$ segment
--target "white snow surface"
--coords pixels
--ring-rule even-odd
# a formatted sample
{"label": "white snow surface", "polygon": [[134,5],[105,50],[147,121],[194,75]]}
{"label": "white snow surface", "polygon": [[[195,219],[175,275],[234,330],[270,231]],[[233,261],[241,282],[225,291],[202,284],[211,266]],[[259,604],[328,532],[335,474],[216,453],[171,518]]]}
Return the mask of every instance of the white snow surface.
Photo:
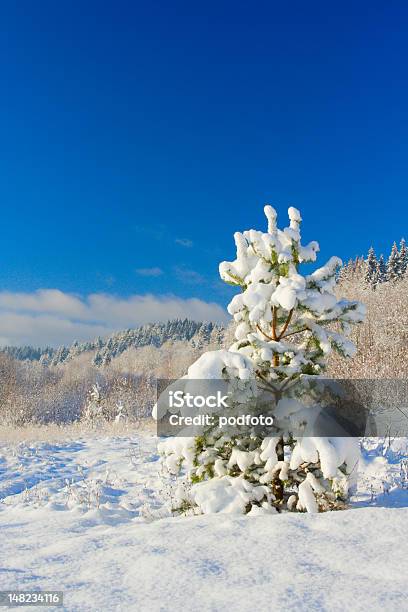
{"label": "white snow surface", "polygon": [[363,469],[359,475],[358,490],[348,510],[321,514],[251,512],[250,516],[221,514],[192,517],[166,517],[155,436],[144,434],[130,437],[88,437],[57,443],[0,443],[0,589],[40,590],[53,589],[64,591],[64,609],[72,611],[143,611],[304,610],[408,610],[408,540],[405,533],[408,520],[408,490],[397,481],[401,476],[401,462],[407,458],[407,440],[388,448],[378,440],[365,443]]}

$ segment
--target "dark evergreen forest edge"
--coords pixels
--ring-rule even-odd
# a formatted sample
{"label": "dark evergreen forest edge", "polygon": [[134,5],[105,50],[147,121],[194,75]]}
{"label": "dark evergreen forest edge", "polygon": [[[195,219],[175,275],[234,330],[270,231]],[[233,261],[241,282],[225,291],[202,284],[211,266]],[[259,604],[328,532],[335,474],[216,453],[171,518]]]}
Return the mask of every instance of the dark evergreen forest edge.
{"label": "dark evergreen forest edge", "polygon": [[134,329],[128,329],[114,333],[104,338],[98,337],[93,340],[82,342],[76,341],[70,346],[62,346],[58,348],[47,347],[43,348],[28,346],[15,347],[11,346],[3,347],[0,352],[6,354],[15,359],[20,360],[39,361],[45,365],[57,365],[86,352],[95,352],[94,365],[105,365],[131,347],[138,348],[151,345],[160,348],[166,341],[186,341],[199,348],[211,343],[221,343],[226,329],[221,325],[210,322],[198,322],[187,319],[177,319],[162,323],[145,324]]}

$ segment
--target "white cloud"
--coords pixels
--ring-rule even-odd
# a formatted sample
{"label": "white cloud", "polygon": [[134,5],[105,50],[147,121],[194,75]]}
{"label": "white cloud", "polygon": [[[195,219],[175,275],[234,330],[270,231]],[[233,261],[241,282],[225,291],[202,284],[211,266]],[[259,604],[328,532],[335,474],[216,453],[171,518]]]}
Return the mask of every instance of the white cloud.
{"label": "white cloud", "polygon": [[205,278],[198,272],[183,265],[184,266],[175,266],[173,269],[175,275],[181,282],[189,284],[201,284],[205,283]]}
{"label": "white cloud", "polygon": [[150,268],[140,268],[136,269],[136,273],[142,276],[152,277],[156,277],[161,275],[163,274],[163,270],[161,268],[157,267],[154,267]]}
{"label": "white cloud", "polygon": [[127,298],[122,298],[106,294],[91,294],[85,298],[53,289],[43,289],[30,293],[0,292],[0,344],[20,345],[29,344],[41,346],[67,344],[76,340],[84,340],[109,334],[117,330],[134,327],[146,323],[186,317],[197,320],[226,321],[228,316],[225,310],[218,304],[194,298],[183,299],[172,295],[158,296],[150,294],[142,295],[133,295]]}
{"label": "white cloud", "polygon": [[176,240],[175,238],[175,243],[187,248],[191,248],[193,245],[193,241],[187,238],[177,238]]}

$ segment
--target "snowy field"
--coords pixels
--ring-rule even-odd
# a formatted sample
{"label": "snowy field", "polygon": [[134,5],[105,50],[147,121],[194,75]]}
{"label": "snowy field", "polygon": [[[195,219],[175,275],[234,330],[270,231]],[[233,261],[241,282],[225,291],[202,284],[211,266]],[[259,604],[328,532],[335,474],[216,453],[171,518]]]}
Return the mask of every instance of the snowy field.
{"label": "snowy field", "polygon": [[252,517],[225,515],[174,518],[167,515],[170,485],[163,485],[154,436],[146,432],[138,436],[89,436],[51,442],[0,442],[0,589],[41,590],[64,590],[64,609],[79,612],[125,610],[145,611],[298,610],[408,610],[408,540],[406,530],[408,522],[407,440],[395,440],[390,448],[384,441],[366,441],[358,491],[349,510],[316,515],[288,514]]}

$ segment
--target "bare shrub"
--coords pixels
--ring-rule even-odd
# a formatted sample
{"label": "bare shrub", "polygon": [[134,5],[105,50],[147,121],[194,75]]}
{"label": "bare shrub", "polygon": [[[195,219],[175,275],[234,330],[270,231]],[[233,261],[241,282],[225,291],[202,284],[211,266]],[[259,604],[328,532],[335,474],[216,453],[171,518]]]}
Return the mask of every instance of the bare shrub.
{"label": "bare shrub", "polygon": [[367,308],[367,316],[364,323],[355,327],[352,333],[352,338],[357,346],[357,354],[352,360],[342,360],[334,356],[329,361],[328,375],[337,378],[384,379],[407,378],[408,372],[407,348],[408,342],[408,310],[407,306],[408,290],[408,277],[394,283],[388,282],[377,285],[375,289],[364,283],[361,277],[362,271],[342,278],[338,286],[338,295],[347,298],[353,296],[364,303]]}
{"label": "bare shrub", "polygon": [[189,366],[202,352],[206,346],[185,341],[167,342],[162,347],[148,346],[140,348],[130,348],[111,360],[108,364],[98,367],[93,362],[94,352],[82,353],[65,362],[54,365],[36,361],[18,361],[0,352],[0,416],[3,424],[16,427],[32,424],[46,425],[52,423],[67,424],[79,421],[85,425],[91,423],[90,395],[95,386],[99,389],[101,410],[99,424],[120,420],[136,424],[142,419],[150,416],[152,408],[156,400],[156,382],[157,378],[176,379],[183,375]]}

